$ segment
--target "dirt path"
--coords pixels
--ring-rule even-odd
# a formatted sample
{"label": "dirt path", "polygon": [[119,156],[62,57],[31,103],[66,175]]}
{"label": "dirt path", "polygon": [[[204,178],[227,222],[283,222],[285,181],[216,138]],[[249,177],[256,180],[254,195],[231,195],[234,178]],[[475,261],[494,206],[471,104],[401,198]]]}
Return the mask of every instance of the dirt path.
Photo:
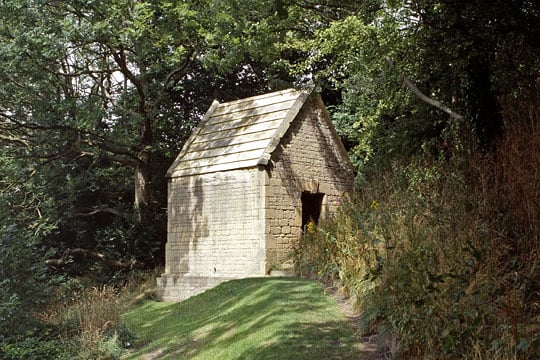
{"label": "dirt path", "polygon": [[359,321],[360,321],[360,314],[354,310],[352,299],[338,289],[331,287],[325,287],[325,292],[334,298],[338,305],[339,310],[343,313],[357,333],[358,337],[358,345],[362,360],[383,360],[392,359],[392,341],[381,341],[376,333],[362,334],[361,333]]}

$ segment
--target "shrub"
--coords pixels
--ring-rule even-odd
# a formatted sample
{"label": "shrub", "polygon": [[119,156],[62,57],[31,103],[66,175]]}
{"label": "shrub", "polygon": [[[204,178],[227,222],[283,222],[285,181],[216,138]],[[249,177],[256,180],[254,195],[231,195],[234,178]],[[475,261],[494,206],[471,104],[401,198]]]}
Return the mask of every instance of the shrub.
{"label": "shrub", "polygon": [[376,328],[382,333],[393,333],[398,337],[401,357],[436,359],[470,358],[475,359],[526,359],[540,357],[540,343],[536,336],[539,330],[540,268],[537,260],[539,252],[540,181],[537,169],[540,159],[539,116],[536,122],[507,130],[507,136],[500,141],[497,152],[492,156],[472,157],[473,152],[457,149],[453,156],[433,157],[422,155],[400,164],[396,163],[371,181],[366,182],[354,201],[342,209],[335,219],[306,235],[301,241],[298,256],[299,269],[305,274],[331,277],[351,292],[363,314],[363,325],[366,330]]}
{"label": "shrub", "polygon": [[0,294],[0,321],[2,325],[0,329],[0,342],[4,342],[11,338],[32,333],[39,325],[32,316],[32,312],[43,306],[50,294],[52,285],[55,281],[54,277],[47,276],[47,270],[43,259],[47,256],[46,252],[39,244],[42,237],[51,231],[54,227],[45,221],[35,221],[30,229],[14,224],[0,225],[0,286],[2,290]]}
{"label": "shrub", "polygon": [[86,283],[86,279],[73,279],[64,283],[57,291],[56,301],[51,301],[48,307],[38,314],[42,322],[58,330],[61,338],[65,344],[77,344],[77,348],[72,348],[71,356],[80,359],[115,359],[120,358],[126,347],[132,340],[132,334],[121,320],[121,315],[137,301],[154,296],[155,277],[159,270],[151,273],[134,272],[123,282],[115,284],[93,285]]}
{"label": "shrub", "polygon": [[38,360],[49,359],[64,360],[72,359],[75,353],[75,344],[58,340],[35,337],[21,337],[4,344],[0,347],[0,358],[7,360]]}

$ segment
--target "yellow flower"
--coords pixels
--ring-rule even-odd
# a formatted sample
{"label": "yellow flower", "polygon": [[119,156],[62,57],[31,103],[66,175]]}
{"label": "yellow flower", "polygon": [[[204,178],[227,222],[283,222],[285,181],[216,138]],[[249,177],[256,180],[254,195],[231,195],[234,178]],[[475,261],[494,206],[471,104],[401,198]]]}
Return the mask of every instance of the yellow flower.
{"label": "yellow flower", "polygon": [[307,224],[307,231],[310,235],[311,234],[315,233],[315,223],[313,221],[309,221]]}
{"label": "yellow flower", "polygon": [[373,200],[370,205],[371,210],[375,210],[377,209],[379,205],[378,201],[374,200]]}

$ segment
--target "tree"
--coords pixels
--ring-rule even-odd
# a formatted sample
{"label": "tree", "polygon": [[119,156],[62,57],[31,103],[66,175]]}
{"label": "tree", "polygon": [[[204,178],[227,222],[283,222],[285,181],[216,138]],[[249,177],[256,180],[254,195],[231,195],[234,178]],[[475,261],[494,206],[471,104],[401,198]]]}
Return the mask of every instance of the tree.
{"label": "tree", "polygon": [[[268,29],[274,10],[271,2],[259,1],[256,11],[233,0],[215,2],[187,1],[172,3],[168,1],[84,1],[67,2],[55,0],[46,3],[30,0],[12,0],[0,4],[2,21],[0,29],[0,140],[12,160],[23,164],[20,176],[27,179],[39,178],[46,188],[53,204],[48,215],[58,226],[59,231],[43,240],[50,246],[57,247],[61,257],[100,253],[125,259],[152,254],[148,266],[156,262],[156,251],[164,238],[164,211],[166,200],[165,171],[189,134],[213,99],[228,100],[265,91],[275,73],[269,65],[278,53],[277,48],[272,45],[276,36]],[[73,252],[73,247],[84,247],[86,251]]]}
{"label": "tree", "polygon": [[46,216],[50,203],[42,184],[36,178],[20,182],[19,177],[25,173],[25,164],[9,156],[5,148],[0,148],[0,289],[0,320],[2,324],[0,331],[0,345],[7,339],[18,335],[32,332],[36,324],[29,309],[38,309],[45,303],[51,292],[51,286],[54,282],[54,277],[50,277],[43,260],[49,256],[50,252],[41,242],[42,238],[48,236],[56,230],[56,223]]}
{"label": "tree", "polygon": [[[340,133],[357,144],[354,153],[357,163],[363,167],[374,159],[388,160],[394,154],[407,154],[434,146],[435,150],[448,145],[450,133],[456,134],[457,129],[471,129],[478,146],[487,152],[504,127],[500,102],[503,97],[532,97],[536,92],[533,78],[538,73],[539,29],[528,25],[538,20],[540,12],[536,3],[516,0],[508,2],[472,2],[465,5],[452,1],[421,1],[404,3],[392,1],[358,3],[356,10],[326,26],[321,26],[308,41],[292,43],[292,47],[305,54],[307,60],[296,67],[302,72],[315,75],[319,86],[337,88],[341,93],[342,102],[333,110]],[[512,51],[517,44],[518,51]]]}

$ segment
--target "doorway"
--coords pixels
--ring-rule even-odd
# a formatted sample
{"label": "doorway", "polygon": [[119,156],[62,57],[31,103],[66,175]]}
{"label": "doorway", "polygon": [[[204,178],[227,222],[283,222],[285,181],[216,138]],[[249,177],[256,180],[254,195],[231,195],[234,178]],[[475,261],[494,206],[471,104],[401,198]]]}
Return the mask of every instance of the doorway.
{"label": "doorway", "polygon": [[325,193],[318,193],[302,192],[301,196],[302,208],[302,232],[305,232],[306,226],[311,220],[316,224],[318,223],[321,213],[322,206],[323,200]]}

